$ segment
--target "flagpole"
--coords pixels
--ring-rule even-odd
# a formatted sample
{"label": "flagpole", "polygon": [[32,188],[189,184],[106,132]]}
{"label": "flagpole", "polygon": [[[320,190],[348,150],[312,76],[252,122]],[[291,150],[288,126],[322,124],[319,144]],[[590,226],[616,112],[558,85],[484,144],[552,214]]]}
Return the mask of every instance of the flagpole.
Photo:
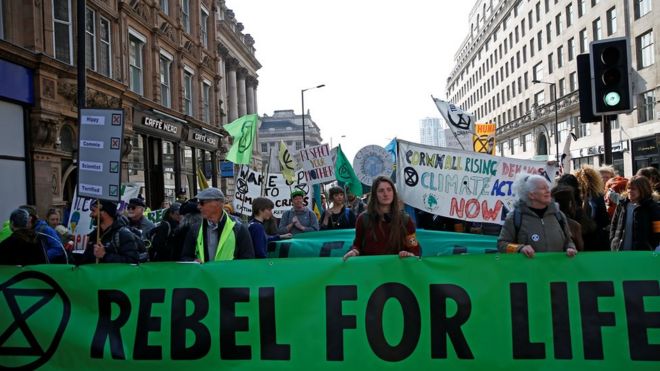
{"label": "flagpole", "polygon": [[265,194],[266,180],[269,175],[270,161],[272,157],[272,147],[270,147],[269,152],[268,162],[267,162],[265,167],[266,168],[262,167],[262,174],[263,178],[261,188],[261,196],[263,197],[267,196]]}
{"label": "flagpole", "polygon": [[[450,130],[457,141],[461,147],[462,150],[465,150],[464,146],[458,138],[454,130],[450,128]],[[433,101],[436,102],[436,98],[431,95]]]}

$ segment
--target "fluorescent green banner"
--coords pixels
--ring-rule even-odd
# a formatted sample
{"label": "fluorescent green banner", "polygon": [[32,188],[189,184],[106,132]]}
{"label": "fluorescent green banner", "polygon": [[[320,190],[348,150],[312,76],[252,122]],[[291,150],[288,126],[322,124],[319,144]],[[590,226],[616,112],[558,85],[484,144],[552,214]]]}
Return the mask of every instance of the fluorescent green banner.
{"label": "fluorescent green banner", "polygon": [[[277,241],[269,246],[268,256],[273,258],[282,257],[316,257],[343,256],[352,245],[355,235],[355,229],[346,229],[342,230],[331,230],[298,234],[293,239]],[[417,230],[417,238],[422,248],[422,256],[431,256],[452,255],[468,253],[497,253],[496,241],[498,237],[463,233],[423,230]]]}
{"label": "fluorescent green banner", "polygon": [[76,268],[52,265],[27,269],[0,267],[0,368],[108,370],[223,369],[335,370],[428,369],[458,370],[660,370],[660,259],[651,253],[627,253],[583,253],[572,259],[560,254],[538,254],[532,260],[519,255],[490,254],[401,259],[396,256],[356,257],[344,262],[340,258],[276,259],[196,264],[93,265]]}

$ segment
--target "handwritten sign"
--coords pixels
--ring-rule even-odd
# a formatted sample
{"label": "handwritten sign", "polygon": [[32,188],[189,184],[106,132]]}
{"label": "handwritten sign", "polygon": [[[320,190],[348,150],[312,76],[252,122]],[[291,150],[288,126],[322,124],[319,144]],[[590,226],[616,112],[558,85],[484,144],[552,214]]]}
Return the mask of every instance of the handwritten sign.
{"label": "handwritten sign", "polygon": [[328,144],[323,144],[318,146],[301,149],[296,155],[298,163],[302,165],[304,176],[304,181],[309,184],[318,184],[330,182],[335,180],[334,168],[334,164],[329,146]]}

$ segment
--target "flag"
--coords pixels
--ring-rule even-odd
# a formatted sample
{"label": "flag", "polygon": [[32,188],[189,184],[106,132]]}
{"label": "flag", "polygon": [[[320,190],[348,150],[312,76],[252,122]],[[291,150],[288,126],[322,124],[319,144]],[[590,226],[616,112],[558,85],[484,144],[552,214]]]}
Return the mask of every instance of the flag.
{"label": "flag", "polygon": [[395,137],[384,147],[387,152],[391,155],[393,163],[397,164],[396,163],[397,149],[397,138]]}
{"label": "flag", "polygon": [[198,185],[201,191],[202,190],[208,188],[209,188],[208,182],[206,177],[200,166],[198,164],[197,169],[197,179]]}
{"label": "flag", "polygon": [[283,140],[281,140],[279,148],[279,153],[278,158],[280,166],[281,172],[286,180],[292,184],[295,180],[295,176],[297,164],[294,158],[291,154]]}
{"label": "flag", "polygon": [[569,132],[569,135],[568,135],[564,145],[563,151],[560,158],[559,170],[559,174],[561,175],[570,173],[571,165],[571,159],[570,147],[572,139],[578,140],[577,139],[574,134]]}
{"label": "flag", "polygon": [[337,157],[335,165],[335,175],[337,180],[341,183],[345,184],[348,189],[350,189],[351,193],[358,196],[362,195],[362,185],[360,181],[356,175],[352,166],[341,149],[341,145],[338,145],[337,150]]}
{"label": "flag", "polygon": [[322,214],[324,210],[324,209],[322,205],[321,194],[321,188],[320,184],[314,184],[313,186],[312,184],[313,194],[313,205],[312,209],[318,220],[319,219],[320,220]]}
{"label": "flag", "polygon": [[[437,108],[442,116],[445,120],[455,136],[457,137],[462,136],[467,133],[475,134],[475,119],[473,114],[466,113],[459,107],[449,102],[432,97]],[[459,139],[459,143],[463,146],[463,145]]]}
{"label": "flag", "polygon": [[229,124],[225,125],[225,129],[233,137],[233,143],[226,157],[228,161],[230,161],[236,164],[243,164],[247,165],[251,162],[252,153],[258,120],[258,114],[251,114],[249,115],[245,115]]}

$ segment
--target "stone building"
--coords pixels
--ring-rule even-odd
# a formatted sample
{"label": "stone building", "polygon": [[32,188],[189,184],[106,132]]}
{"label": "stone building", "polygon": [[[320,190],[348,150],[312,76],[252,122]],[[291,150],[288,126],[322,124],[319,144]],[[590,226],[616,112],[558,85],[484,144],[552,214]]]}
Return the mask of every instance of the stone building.
{"label": "stone building", "polygon": [[[611,37],[628,37],[631,45],[631,74],[635,110],[629,114],[620,114],[612,126],[613,164],[622,175],[630,176],[643,166],[659,166],[660,123],[658,119],[657,97],[660,78],[655,62],[658,58],[657,40],[660,23],[660,0],[480,0],[475,2],[469,18],[470,31],[455,56],[455,66],[447,80],[447,98],[467,110],[475,113],[479,122],[496,122],[497,155],[520,158],[555,159],[557,144],[561,153],[570,132],[579,139],[573,141],[570,147],[574,170],[584,164],[598,166],[604,163],[603,137],[600,123],[580,123],[576,56],[588,52],[590,42]],[[558,119],[555,123],[555,99]]]}
{"label": "stone building", "polygon": [[[197,192],[197,167],[202,169],[210,184],[220,185],[219,164],[229,145],[223,125],[244,114],[256,112],[259,63],[255,57],[254,39],[247,33],[223,0],[87,0],[85,16],[86,106],[96,108],[122,108],[125,115],[122,182],[138,184],[150,207],[158,208],[163,200],[173,200],[178,190],[189,197]],[[0,0],[0,81],[11,81],[13,88],[0,89],[0,123],[14,136],[0,151],[4,172],[11,175],[12,185],[2,185],[0,215],[6,215],[13,206],[23,203],[35,203],[42,214],[51,206],[62,209],[71,201],[77,182],[78,123],[76,56],[76,0],[14,1]]]}

